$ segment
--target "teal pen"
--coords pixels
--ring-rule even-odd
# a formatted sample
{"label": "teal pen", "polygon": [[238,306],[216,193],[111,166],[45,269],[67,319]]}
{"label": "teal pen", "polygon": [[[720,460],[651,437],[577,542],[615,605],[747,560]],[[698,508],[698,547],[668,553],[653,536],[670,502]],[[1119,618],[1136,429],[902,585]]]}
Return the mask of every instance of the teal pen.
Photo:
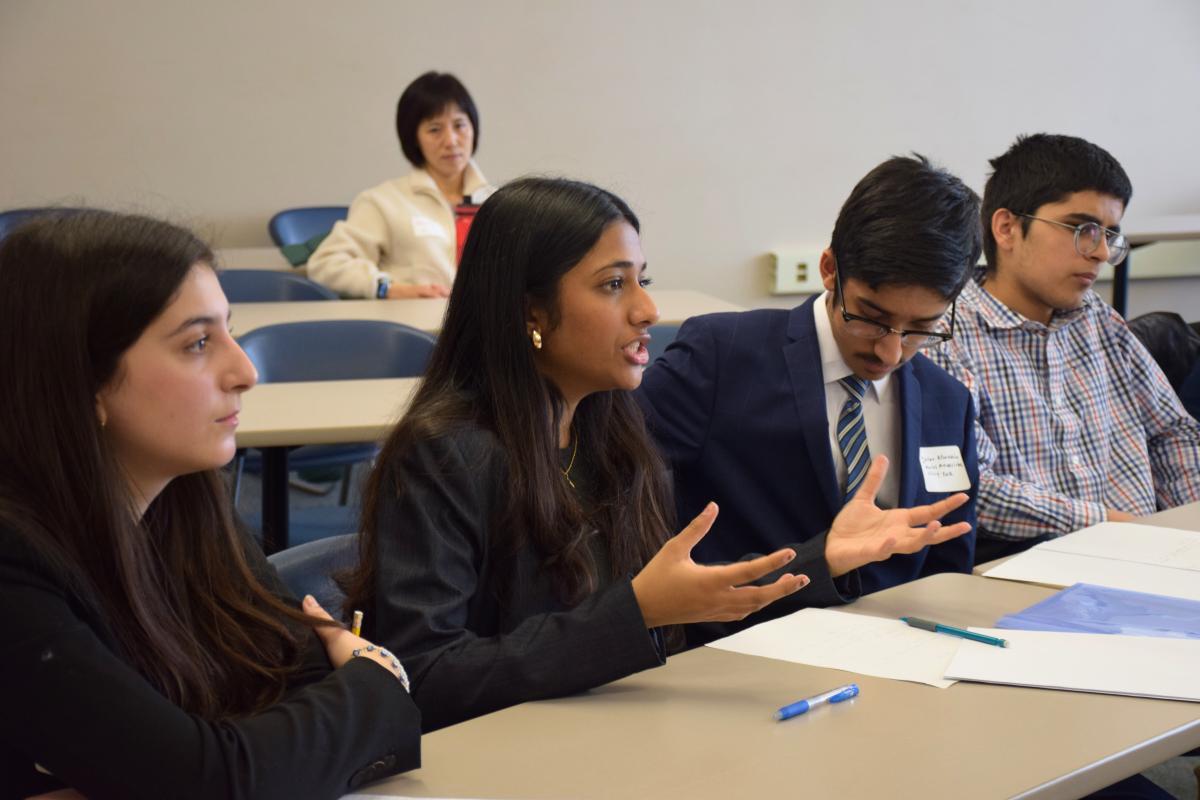
{"label": "teal pen", "polygon": [[1008,647],[1005,639],[972,632],[964,629],[914,617],[900,617],[909,626],[933,632],[943,633],[999,647]]}

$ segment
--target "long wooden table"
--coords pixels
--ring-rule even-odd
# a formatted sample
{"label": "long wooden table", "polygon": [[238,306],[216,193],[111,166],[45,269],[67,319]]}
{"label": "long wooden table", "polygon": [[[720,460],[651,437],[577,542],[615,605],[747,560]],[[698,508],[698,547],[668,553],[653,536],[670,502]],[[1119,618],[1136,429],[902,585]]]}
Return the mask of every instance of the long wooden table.
{"label": "long wooden table", "polygon": [[236,439],[238,447],[253,447],[262,449],[262,529],[264,550],[269,554],[288,547],[288,449],[297,445],[371,442],[381,440],[403,413],[419,379],[391,379],[261,384],[244,395]]}
{"label": "long wooden table", "polygon": [[[231,303],[232,318],[235,334],[239,336],[256,328],[268,325],[305,320],[332,320],[361,319],[390,321],[408,325],[436,335],[441,329],[447,303],[446,299],[411,299],[407,300],[351,300],[272,303]],[[741,311],[741,307],[700,292],[687,290],[656,290],[651,294],[660,312],[660,324],[678,324],[690,317],[714,312]]]}
{"label": "long wooden table", "polygon": [[[702,648],[670,658],[668,664],[577,696],[521,705],[432,733],[423,739],[423,768],[361,790],[383,796],[501,798],[675,798],[697,800],[736,797],[879,798],[1073,798],[1089,793],[1200,745],[1200,704],[961,682],[944,689]],[[893,618],[909,613],[958,625],[985,625],[1049,596],[1050,588],[945,573],[870,595],[847,607],[847,611]],[[772,711],[786,703],[852,681],[862,687],[859,698],[781,723],[772,720]]]}

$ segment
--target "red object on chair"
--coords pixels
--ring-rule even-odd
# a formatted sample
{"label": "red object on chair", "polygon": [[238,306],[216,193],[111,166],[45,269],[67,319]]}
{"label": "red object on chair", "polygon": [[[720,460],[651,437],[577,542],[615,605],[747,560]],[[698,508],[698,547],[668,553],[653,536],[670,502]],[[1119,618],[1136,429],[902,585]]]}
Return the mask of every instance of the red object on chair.
{"label": "red object on chair", "polygon": [[479,208],[478,204],[465,203],[455,206],[456,246],[456,264],[460,262],[464,246],[470,227]]}

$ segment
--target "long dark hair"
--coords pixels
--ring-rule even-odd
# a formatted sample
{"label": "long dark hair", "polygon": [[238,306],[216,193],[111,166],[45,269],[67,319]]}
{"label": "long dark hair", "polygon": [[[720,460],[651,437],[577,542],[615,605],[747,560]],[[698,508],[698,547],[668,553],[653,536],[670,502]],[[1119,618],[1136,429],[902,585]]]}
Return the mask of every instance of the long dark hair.
{"label": "long dark hair", "polygon": [[10,234],[0,246],[0,373],[8,384],[0,397],[0,522],[27,542],[107,624],[127,659],[164,695],[188,711],[213,719],[257,710],[282,698],[286,676],[300,660],[296,634],[283,620],[302,619],[263,588],[246,563],[246,539],[235,526],[225,484],[214,470],[174,478],[138,520],[130,488],[96,415],[96,394],[117,375],[120,359],[175,296],[193,266],[214,263],[210,249],[187,230],[153,219],[92,210],[37,219]]}
{"label": "long dark hair", "polygon": [[379,506],[403,490],[395,468],[416,441],[436,437],[469,421],[492,432],[505,452],[508,466],[507,505],[491,522],[500,552],[513,553],[524,545],[535,548],[562,601],[574,604],[597,588],[601,579],[587,543],[593,532],[607,543],[611,579],[639,570],[664,542],[671,524],[672,505],[663,463],[648,438],[641,412],[626,391],[592,393],[578,404],[572,422],[579,452],[588,454],[589,506],[586,511],[559,469],[558,430],[565,403],[558,389],[538,373],[526,329],[527,310],[533,305],[549,310],[554,329],[560,278],[586,256],[608,226],[621,220],[638,229],[638,219],[620,198],[593,185],[560,179],[525,178],[506,185],[484,203],[473,223],[450,297],[444,325],[422,383],[407,413],[387,440],[368,483],[363,508],[362,561],[348,581],[349,607],[367,607],[374,592],[377,545],[380,536],[404,536],[404,531],[378,530]]}

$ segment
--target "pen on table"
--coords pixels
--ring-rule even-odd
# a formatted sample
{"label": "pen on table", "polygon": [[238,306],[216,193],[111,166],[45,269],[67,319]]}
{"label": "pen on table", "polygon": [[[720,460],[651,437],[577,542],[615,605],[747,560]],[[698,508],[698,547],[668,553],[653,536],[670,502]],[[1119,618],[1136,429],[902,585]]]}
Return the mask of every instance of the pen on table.
{"label": "pen on table", "polygon": [[943,633],[999,647],[1007,647],[1007,641],[1004,639],[974,632],[964,629],[914,617],[900,617],[909,626],[933,632]]}
{"label": "pen on table", "polygon": [[363,618],[363,612],[360,610],[354,610],[352,618],[351,632],[356,636],[360,636]]}
{"label": "pen on table", "polygon": [[781,721],[803,714],[814,708],[827,703],[838,703],[853,698],[859,694],[858,684],[849,684],[782,707],[774,714],[774,718]]}

